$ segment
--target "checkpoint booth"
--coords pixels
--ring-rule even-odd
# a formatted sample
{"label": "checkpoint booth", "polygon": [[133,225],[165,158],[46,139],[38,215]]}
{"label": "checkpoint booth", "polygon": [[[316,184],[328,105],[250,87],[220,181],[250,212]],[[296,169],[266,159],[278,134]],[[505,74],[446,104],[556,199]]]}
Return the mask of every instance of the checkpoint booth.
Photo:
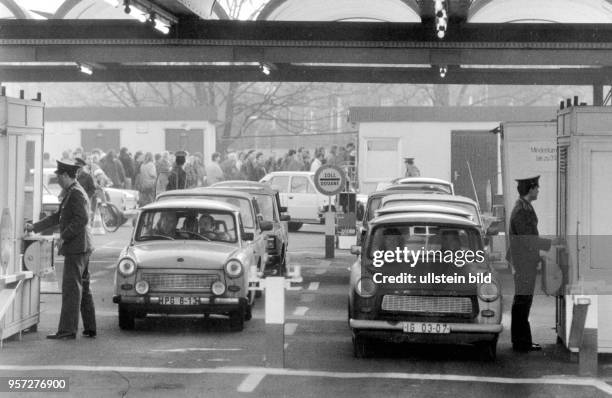
{"label": "checkpoint booth", "polygon": [[52,240],[48,237],[24,237],[24,225],[27,220],[38,221],[41,212],[42,182],[42,158],[44,119],[44,106],[40,100],[29,100],[10,98],[0,94],[0,284],[0,345],[4,339],[20,334],[27,329],[35,331],[39,322],[40,306],[40,274],[52,264]]}
{"label": "checkpoint booth", "polygon": [[579,351],[582,360],[582,350],[591,351],[591,361],[597,361],[597,353],[612,353],[612,212],[609,207],[612,201],[612,107],[572,106],[558,111],[557,128],[558,162],[557,217],[557,234],[565,238],[568,247],[558,250],[559,264],[563,272],[563,285],[556,300],[557,338],[573,352]]}

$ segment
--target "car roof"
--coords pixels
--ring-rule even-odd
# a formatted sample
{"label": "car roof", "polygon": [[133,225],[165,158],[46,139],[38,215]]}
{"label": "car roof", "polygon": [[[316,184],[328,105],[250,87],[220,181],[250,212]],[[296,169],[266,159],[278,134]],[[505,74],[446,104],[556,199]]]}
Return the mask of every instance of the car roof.
{"label": "car roof", "polygon": [[413,213],[395,213],[376,217],[370,221],[370,226],[373,227],[378,225],[404,223],[410,224],[417,223],[423,223],[427,224],[430,223],[456,225],[467,227],[479,228],[478,224],[464,217],[460,216],[446,214],[425,212],[415,212]]}
{"label": "car roof", "polygon": [[236,190],[244,192],[257,193],[272,195],[276,194],[278,191],[268,184],[259,182],[238,180],[232,180],[220,182],[213,184],[210,188],[230,190]]}
{"label": "car roof", "polygon": [[418,204],[411,204],[407,203],[398,205],[380,208],[376,210],[376,215],[380,216],[388,214],[401,213],[436,213],[454,215],[468,218],[473,216],[473,214],[460,208],[433,204],[424,205]]}
{"label": "car roof", "polygon": [[442,179],[426,177],[404,177],[394,181],[394,184],[407,184],[411,183],[428,184],[439,184],[451,186],[450,182]]}
{"label": "car roof", "polygon": [[217,188],[205,187],[200,187],[191,189],[175,190],[167,191],[160,193],[157,197],[157,201],[161,198],[175,197],[188,196],[196,196],[200,195],[205,196],[224,196],[248,199],[251,199],[251,195],[249,193],[233,190]]}
{"label": "car roof", "polygon": [[219,211],[224,211],[239,212],[238,208],[232,205],[226,203],[213,200],[185,198],[173,198],[158,202],[153,202],[141,208],[143,210],[147,210],[166,209],[170,208],[175,209],[191,208],[196,209],[205,209]]}
{"label": "car roof", "polygon": [[310,175],[314,175],[315,173],[316,172],[304,171],[274,171],[276,172],[271,172],[267,174],[261,179],[265,179],[271,176],[278,176],[297,175],[306,175],[304,176]]}
{"label": "car roof", "polygon": [[458,202],[461,203],[471,204],[478,207],[478,204],[473,200],[464,196],[444,194],[420,194],[422,193],[406,194],[394,193],[390,195],[386,195],[384,200],[387,202],[395,200],[411,200],[438,201]]}

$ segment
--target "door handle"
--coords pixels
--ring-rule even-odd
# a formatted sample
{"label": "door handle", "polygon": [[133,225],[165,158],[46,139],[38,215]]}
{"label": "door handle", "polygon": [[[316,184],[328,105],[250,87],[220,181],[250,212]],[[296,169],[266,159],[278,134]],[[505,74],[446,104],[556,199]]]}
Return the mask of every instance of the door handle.
{"label": "door handle", "polygon": [[455,182],[458,178],[460,174],[455,170],[454,173],[454,180]]}

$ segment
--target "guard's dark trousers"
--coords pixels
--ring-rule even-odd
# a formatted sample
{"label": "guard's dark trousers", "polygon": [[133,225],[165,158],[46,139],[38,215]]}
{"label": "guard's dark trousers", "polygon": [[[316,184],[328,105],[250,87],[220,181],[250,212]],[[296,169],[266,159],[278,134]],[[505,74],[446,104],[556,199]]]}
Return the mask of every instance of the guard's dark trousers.
{"label": "guard's dark trousers", "polygon": [[81,254],[69,254],[65,255],[64,269],[62,281],[62,301],[60,318],[58,330],[59,333],[72,333],[76,334],[78,330],[79,316],[79,311],[83,321],[84,330],[96,331],[95,310],[92,295],[90,289],[90,277],[88,268],[90,253],[83,253]]}

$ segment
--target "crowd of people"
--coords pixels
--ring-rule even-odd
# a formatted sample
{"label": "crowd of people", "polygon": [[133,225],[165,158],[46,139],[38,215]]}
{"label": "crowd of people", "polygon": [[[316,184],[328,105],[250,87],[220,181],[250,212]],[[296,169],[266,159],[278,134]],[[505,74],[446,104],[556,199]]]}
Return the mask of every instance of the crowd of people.
{"label": "crowd of people", "polygon": [[[319,147],[311,151],[303,147],[291,149],[283,156],[267,156],[262,152],[256,150],[240,151],[229,151],[222,156],[218,151],[212,154],[211,159],[205,160],[201,152],[189,153],[182,151],[171,153],[167,151],[157,153],[138,151],[133,154],[125,147],[121,148],[118,154],[115,150],[110,150],[106,153],[100,149],[94,149],[90,152],[84,152],[82,148],[63,151],[60,161],[72,162],[81,158],[85,164],[81,171],[92,176],[95,186],[121,188],[138,190],[140,194],[140,206],[153,202],[157,186],[167,189],[189,188],[212,185],[217,182],[227,180],[245,180],[258,181],[268,173],[275,171],[315,171],[324,164],[348,167],[355,164],[355,144],[349,143],[345,146],[334,145],[329,148]],[[46,152],[43,156],[44,167],[55,167],[55,161]]]}

